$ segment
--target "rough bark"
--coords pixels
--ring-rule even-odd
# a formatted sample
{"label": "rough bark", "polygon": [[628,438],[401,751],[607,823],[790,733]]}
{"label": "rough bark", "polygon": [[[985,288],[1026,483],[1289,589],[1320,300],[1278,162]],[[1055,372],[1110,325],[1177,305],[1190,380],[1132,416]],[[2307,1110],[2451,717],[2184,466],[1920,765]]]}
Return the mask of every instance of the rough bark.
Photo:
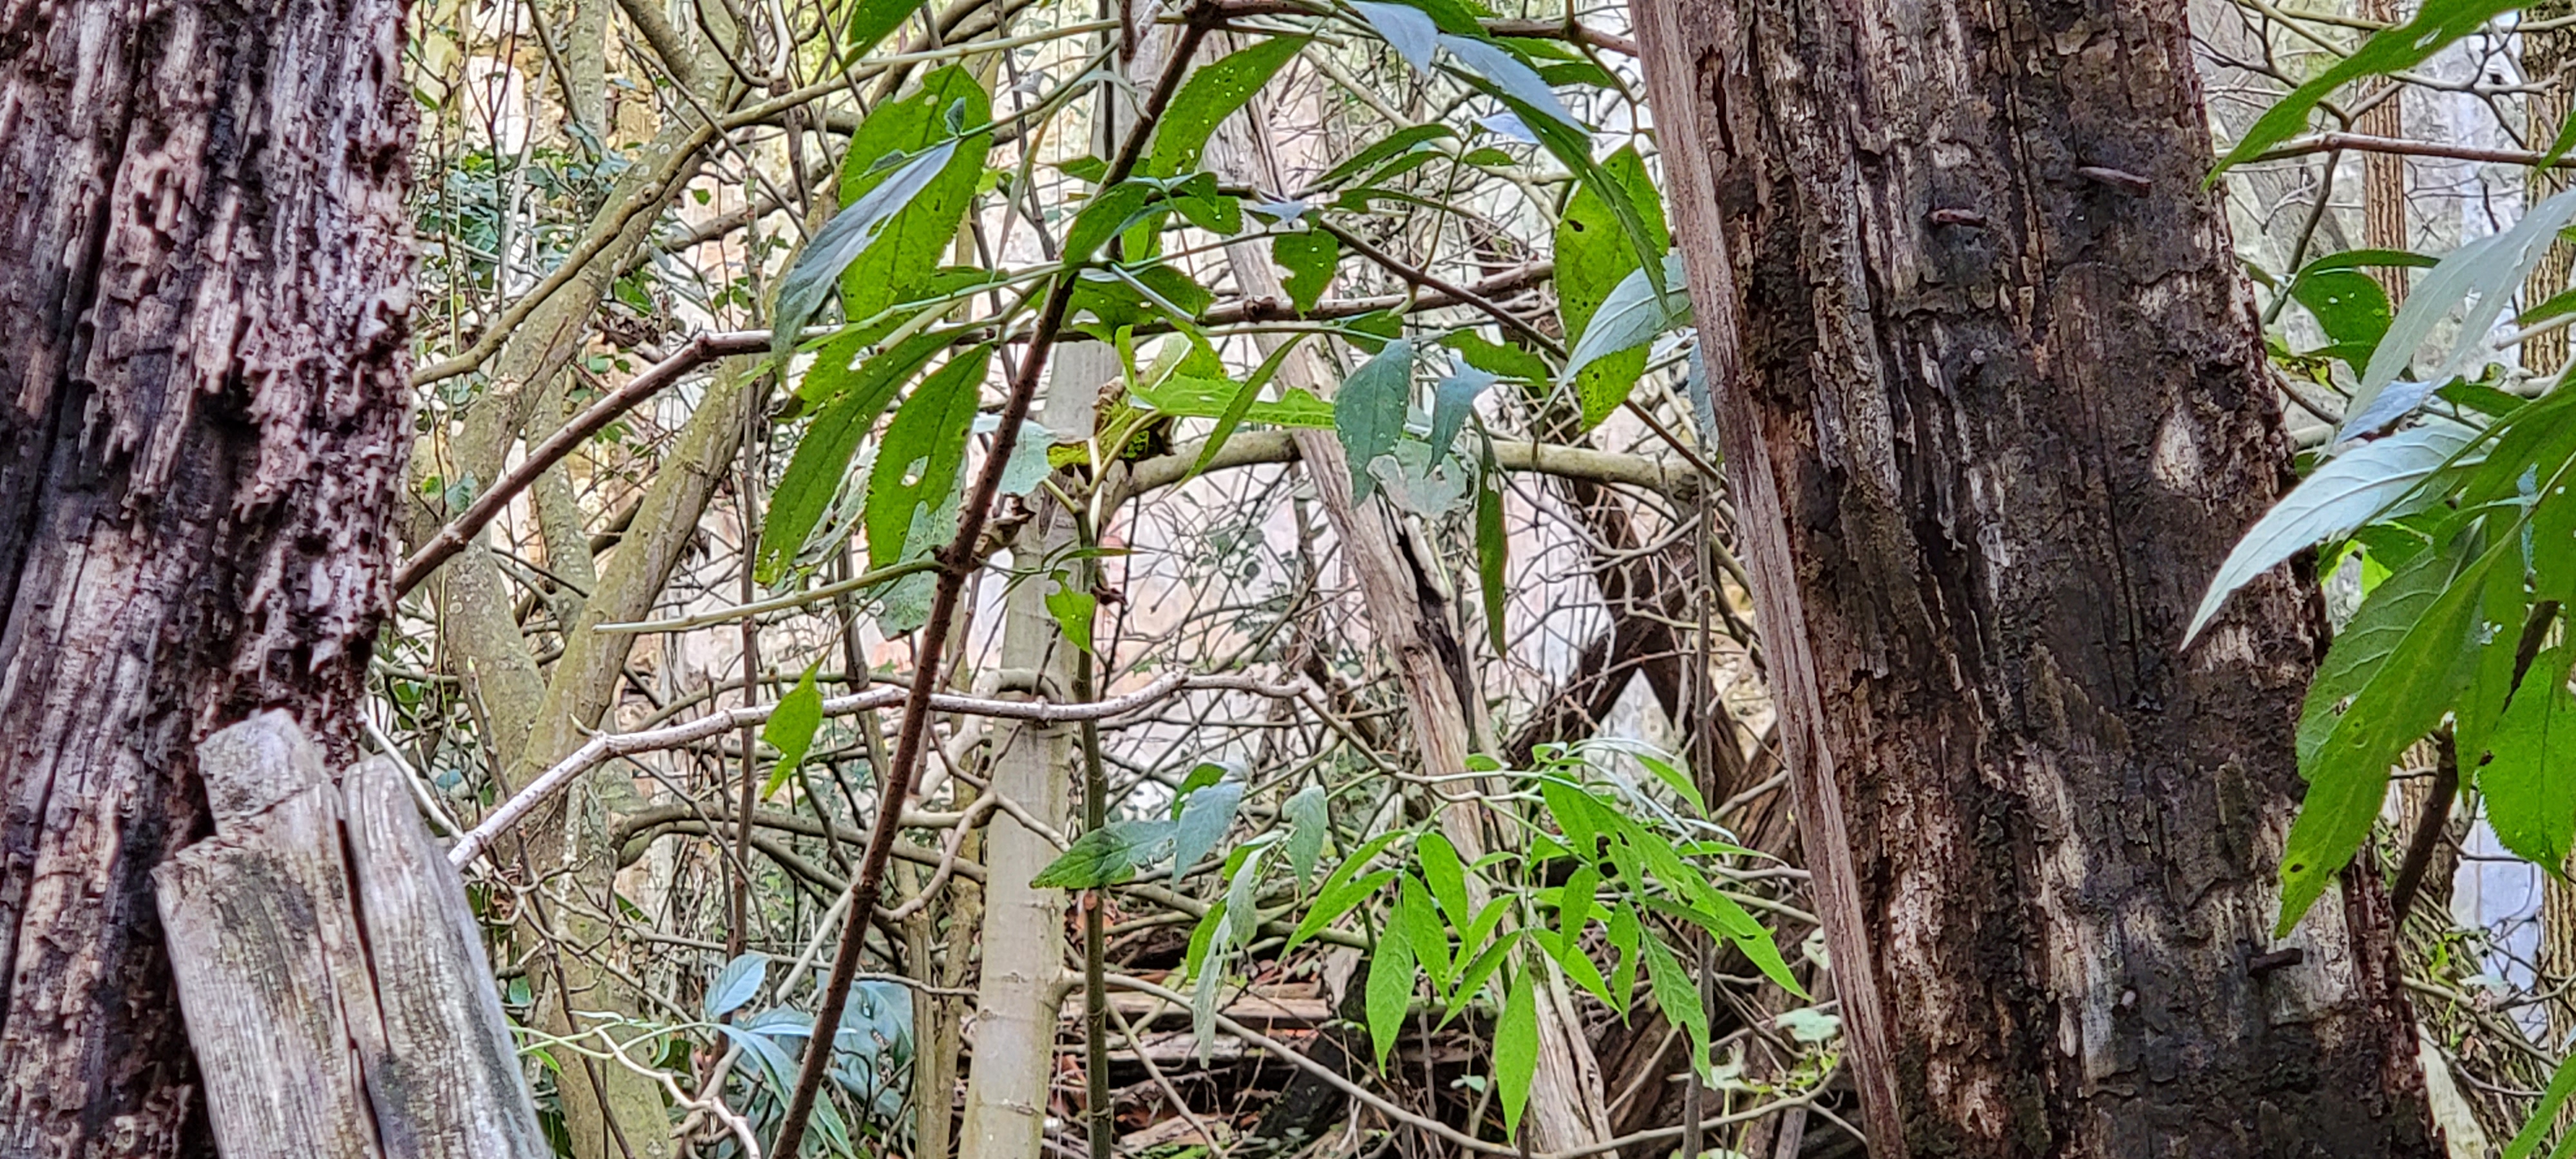
{"label": "rough bark", "polygon": [[1717,411],[1795,794],[1875,1156],[2437,1155],[2381,886],[2364,874],[2292,936],[2303,962],[2269,962],[2279,848],[2298,795],[2291,728],[2322,634],[2315,593],[2283,570],[2238,595],[2229,616],[2187,654],[2176,641],[2218,559],[2285,483],[2287,446],[2216,195],[2201,188],[2212,155],[2181,4],[2167,0],[1930,5],[1879,0],[1638,0],[1634,7]]}
{"label": "rough bark", "polygon": [[190,748],[220,725],[264,706],[286,707],[347,756],[367,653],[389,602],[389,516],[404,453],[411,250],[404,204],[414,113],[400,79],[404,7],[394,0],[296,0],[265,6],[67,2],[0,6],[0,318],[0,570],[0,1061],[0,1154],[204,1154],[207,1136],[152,897],[150,869],[208,826]]}

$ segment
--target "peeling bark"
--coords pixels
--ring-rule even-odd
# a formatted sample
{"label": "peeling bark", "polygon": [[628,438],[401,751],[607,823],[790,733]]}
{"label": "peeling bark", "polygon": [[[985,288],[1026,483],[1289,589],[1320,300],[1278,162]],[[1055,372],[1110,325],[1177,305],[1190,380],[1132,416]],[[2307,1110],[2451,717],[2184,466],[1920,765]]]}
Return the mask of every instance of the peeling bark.
{"label": "peeling bark", "polygon": [[2280,416],[2217,197],[2200,186],[2212,157],[2181,4],[2168,0],[2008,0],[1966,7],[1872,0],[1638,0],[1636,17],[1718,410],[1808,857],[1876,1156],[2438,1155],[2380,883],[2363,875],[2292,937],[2303,963],[2259,970],[2277,905],[2276,860],[2298,796],[2292,725],[2322,642],[2316,592],[2283,570],[2237,595],[2233,613],[2187,654],[2175,643],[2220,556],[2288,481]]}
{"label": "peeling bark", "polygon": [[150,869],[209,826],[191,747],[219,727],[263,707],[287,707],[343,758],[351,755],[366,656],[390,602],[390,517],[407,445],[407,335],[412,258],[404,197],[415,116],[402,82],[403,5],[393,0],[294,0],[273,6],[69,2],[0,5],[0,318],[0,627],[0,1155],[207,1154],[211,1149],[152,896]]}

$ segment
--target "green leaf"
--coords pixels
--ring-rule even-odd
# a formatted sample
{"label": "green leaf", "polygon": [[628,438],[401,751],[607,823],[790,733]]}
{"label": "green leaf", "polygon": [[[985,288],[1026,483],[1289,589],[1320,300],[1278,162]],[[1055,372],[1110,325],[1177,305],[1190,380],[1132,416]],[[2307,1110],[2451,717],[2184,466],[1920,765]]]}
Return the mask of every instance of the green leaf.
{"label": "green leaf", "polygon": [[1159,188],[1144,182],[1131,180],[1095,193],[1086,203],[1065,236],[1060,258],[1068,265],[1089,261],[1101,248],[1139,219],[1159,196]]}
{"label": "green leaf", "polygon": [[[1328,880],[1281,950],[1282,954],[1289,953],[1353,909],[1399,875],[1399,870],[1377,870],[1354,880],[1339,882]],[[1364,859],[1356,857],[1344,867]]]}
{"label": "green leaf", "polygon": [[1414,992],[1415,963],[1409,939],[1390,929],[1378,939],[1375,952],[1370,959],[1364,999],[1365,1015],[1378,1065],[1382,1070],[1400,1031]]}
{"label": "green leaf", "polygon": [[768,800],[802,762],[822,721],[822,697],[817,684],[818,660],[806,669],[797,685],[778,702],[762,731],[761,739],[780,753],[761,792],[761,799]]}
{"label": "green leaf", "polygon": [[1172,874],[1175,880],[1216,847],[1230,827],[1244,792],[1241,780],[1229,779],[1189,793],[1174,825],[1175,857]]}
{"label": "green leaf", "polygon": [[1516,972],[1493,1038],[1494,1074],[1504,1113],[1507,1137],[1516,1136],[1518,1124],[1527,1103],[1536,1068],[1539,1043],[1533,982],[1534,968],[1526,967]]}
{"label": "green leaf", "polygon": [[1321,785],[1310,784],[1288,798],[1281,809],[1291,826],[1287,844],[1287,855],[1297,878],[1301,892],[1307,888],[1330,830],[1327,795]]}
{"label": "green leaf", "polygon": [[1056,859],[1031,879],[1030,886],[1043,889],[1091,889],[1130,880],[1139,866],[1153,861],[1160,847],[1171,839],[1173,823],[1161,820],[1122,820],[1082,834]]}
{"label": "green leaf", "polygon": [[767,955],[748,951],[733,958],[722,970],[705,993],[703,1017],[712,1022],[740,1008],[755,996],[763,983],[769,962]]}
{"label": "green leaf", "polygon": [[1473,918],[1465,882],[1465,866],[1451,842],[1440,832],[1428,832],[1416,842],[1415,852],[1418,866],[1433,896],[1452,921],[1464,924]]}
{"label": "green leaf", "polygon": [[2311,784],[2286,842],[2282,862],[2283,902],[2276,936],[2285,936],[2356,852],[2383,804],[2390,763],[2433,727],[2467,681],[2483,639],[2476,630],[2481,591],[2504,551],[2491,549],[2460,570],[2354,696],[2304,768]]}
{"label": "green leaf", "polygon": [[880,231],[938,177],[959,150],[959,141],[949,139],[904,162],[819,229],[779,280],[773,311],[772,355],[782,360],[796,346],[806,324],[834,290],[843,271],[880,236]]}
{"label": "green leaf", "polygon": [[2395,508],[2478,438],[2475,429],[2451,422],[2428,422],[2348,450],[2317,469],[2243,534],[2213,578],[2182,640],[2186,647],[2212,619],[2231,593],[2309,545],[2341,536]]}
{"label": "green leaf", "polygon": [[1321,430],[1331,427],[1331,406],[1301,388],[1289,388],[1278,403],[1264,405],[1258,396],[1306,335],[1299,333],[1286,336],[1265,358],[1216,417],[1216,422],[1189,474],[1193,477],[1207,468],[1241,423],[1260,411],[1267,416],[1256,420],[1279,425],[1311,425]]}
{"label": "green leaf", "polygon": [[1302,231],[1272,234],[1271,250],[1273,262],[1286,271],[1282,284],[1296,310],[1302,314],[1313,309],[1330,283],[1340,256],[1340,246],[1336,236],[1319,228]]}
{"label": "green leaf", "polygon": [[1563,935],[1570,940],[1579,941],[1595,905],[1600,876],[1596,866],[1586,863],[1576,868],[1559,891],[1558,923]]}
{"label": "green leaf", "polygon": [[1412,387],[1413,343],[1408,339],[1397,339],[1357,369],[1342,384],[1333,401],[1335,426],[1350,468],[1355,501],[1366,501],[1376,486],[1367,466],[1379,457],[1392,452],[1403,433]]}
{"label": "green leaf", "polygon": [[[2526,1124],[2505,1149],[2501,1159],[2530,1159],[2547,1137],[2551,1129],[2558,1121],[2571,1096],[2576,1094],[2576,1054],[2572,1054],[2559,1064],[2538,1103],[2532,1110]],[[2569,1138],[2576,1139],[2576,1133],[2570,1133]]]}
{"label": "green leaf", "polygon": [[1491,942],[1460,970],[1457,982],[1441,1021],[1444,1026],[1478,996],[1487,980],[1507,961],[1509,955],[1530,933],[1526,930],[1515,930]]}
{"label": "green leaf", "polygon": [[1399,130],[1369,145],[1316,180],[1313,186],[1318,189],[1330,188],[1387,159],[1414,149],[1430,141],[1456,137],[1456,132],[1445,125],[1429,123]]}
{"label": "green leaf", "polygon": [[1642,939],[1641,948],[1645,961],[1652,995],[1666,1018],[1684,1030],[1691,1045],[1691,1066],[1705,1076],[1710,1072],[1710,1035],[1708,1017],[1695,981],[1661,940],[1650,935]]}
{"label": "green leaf", "polygon": [[1640,961],[1639,948],[1642,936],[1642,925],[1631,903],[1623,901],[1612,909],[1606,922],[1608,941],[1619,954],[1609,984],[1610,990],[1619,999],[1609,1004],[1625,1021],[1628,1011],[1626,997],[1632,993]]}
{"label": "green leaf", "polygon": [[923,332],[885,352],[868,357],[854,335],[837,336],[820,349],[799,390],[800,397],[825,403],[799,440],[779,484],[771,496],[762,527],[755,578],[763,584],[774,583],[786,573],[838,493],[857,447],[905,381],[953,339],[947,334]]}
{"label": "green leaf", "polygon": [[1308,43],[1305,37],[1272,37],[1193,71],[1168,106],[1163,121],[1157,126],[1145,172],[1151,177],[1172,177],[1196,168],[1202,149],[1220,123],[1239,109]]}
{"label": "green leaf", "polygon": [[1175,790],[1175,797],[1170,810],[1172,816],[1177,818],[1186,806],[1189,796],[1202,789],[1216,785],[1225,780],[1229,770],[1226,765],[1214,762],[1202,762],[1195,766]]}
{"label": "green leaf", "polygon": [[1416,72],[1429,72],[1439,30],[1432,19],[1420,9],[1401,4],[1351,0],[1350,5]]}
{"label": "green leaf", "polygon": [[842,46],[847,59],[855,60],[868,54],[877,44],[894,31],[921,6],[922,0],[861,0],[853,6],[849,40]]}
{"label": "green leaf", "polygon": [[1698,787],[1686,773],[1672,764],[1645,753],[1634,753],[1634,757],[1654,776],[1692,808],[1692,817],[1704,817],[1709,809]]}
{"label": "green leaf", "polygon": [[[948,162],[890,219],[839,278],[846,314],[854,320],[871,317],[892,304],[909,299],[939,267],[977,192],[992,139],[988,131],[960,139]],[[887,171],[872,168],[890,155],[918,153],[956,136],[961,129],[985,126],[992,120],[988,95],[964,67],[950,66],[926,74],[915,94],[874,108],[853,135],[839,184],[844,205],[854,204],[890,176]]]}
{"label": "green leaf", "polygon": [[1471,330],[1460,330],[1449,335],[1440,342],[1455,351],[1468,364],[1504,379],[1533,384],[1549,382],[1553,375],[1545,360],[1526,348],[1494,342]]}
{"label": "green leaf", "polygon": [[2442,48],[2477,31],[2496,16],[2525,7],[2531,0],[2427,0],[2408,24],[2376,32],[2361,48],[2288,94],[2258,120],[2216,166],[2211,178],[2260,154],[2303,130],[2313,109],[2342,85],[2369,76],[2382,75],[2414,67]]}
{"label": "green leaf", "polygon": [[2314,765],[2320,748],[2341,718],[2344,704],[2379,675],[2387,659],[2448,586],[2456,570],[2456,559],[2426,551],[2399,567],[2373,589],[2342,631],[2336,634],[2308,689],[2297,729],[2297,752],[2302,769]]}
{"label": "green leaf", "polygon": [[1334,422],[1334,408],[1304,389],[1290,388],[1276,401],[1257,400],[1261,375],[1240,385],[1228,380],[1175,375],[1158,384],[1139,384],[1130,391],[1132,399],[1158,412],[1176,417],[1219,419],[1232,414],[1240,421],[1252,421],[1278,426],[1317,429],[1330,428]]}
{"label": "green leaf", "polygon": [[1452,955],[1447,930],[1417,878],[1406,876],[1402,881],[1394,914],[1394,927],[1410,944],[1414,957],[1429,978],[1435,1000],[1444,996],[1452,973]]}
{"label": "green leaf", "polygon": [[980,403],[980,392],[992,347],[986,344],[958,354],[926,378],[898,410],[885,435],[872,468],[864,516],[871,568],[887,567],[900,559],[919,511],[934,510],[954,487],[965,456],[968,431]]}
{"label": "green leaf", "polygon": [[1435,385],[1431,431],[1426,442],[1436,455],[1446,455],[1468,419],[1474,412],[1474,400],[1497,379],[1495,375],[1469,365],[1461,365],[1454,368]]}
{"label": "green leaf", "polygon": [[2363,372],[2393,317],[2385,289],[2371,275],[2351,270],[2334,270],[2303,276],[2292,285],[2292,296],[2314,316],[2332,343],[2322,352],[2346,362],[2356,374]]}
{"label": "green leaf", "polygon": [[1092,630],[1097,599],[1091,592],[1070,586],[1060,581],[1055,581],[1055,589],[1044,597],[1044,604],[1067,640],[1086,653],[1093,653]]}
{"label": "green leaf", "polygon": [[[1566,334],[1577,336],[1583,360],[1558,377],[1572,380],[1586,427],[1597,425],[1625,399],[1643,370],[1650,333],[1629,342],[1629,333],[1640,323],[1661,323],[1665,312],[1686,309],[1686,298],[1672,291],[1662,263],[1671,246],[1660,200],[1638,152],[1629,146],[1603,160],[1579,186],[1555,231],[1556,271],[1560,315]],[[1639,272],[1644,270],[1643,290],[1655,316],[1640,319],[1630,298],[1622,297],[1622,321],[1603,327],[1601,338],[1592,337],[1594,316]],[[1649,268],[1630,233],[1631,220],[1651,246],[1658,264]]]}
{"label": "green leaf", "polygon": [[1475,513],[1475,539],[1480,594],[1489,641],[1497,657],[1509,655],[1505,610],[1507,598],[1508,541],[1501,491],[1502,478],[1489,443],[1483,449],[1483,469],[1479,474]]}
{"label": "green leaf", "polygon": [[2421,381],[2438,384],[2471,370],[2488,356],[2488,335],[2576,210],[2576,190],[2555,195],[2528,208],[2522,218],[2506,231],[2467,242],[2441,260],[2410,292],[2360,378],[2347,409],[2348,417],[2336,438],[2351,439],[2402,415],[2374,405],[2381,394],[2406,372],[2422,344],[2458,312],[2460,319],[2447,356]]}
{"label": "green leaf", "polygon": [[2489,819],[2498,839],[2508,850],[2553,872],[2562,872],[2576,839],[2576,700],[2565,688],[2576,651],[2563,644],[2540,652],[2519,689],[2515,691],[2490,739],[2494,758],[2477,772],[2477,784],[2486,801]]}
{"label": "green leaf", "polygon": [[1515,53],[1495,43],[1466,36],[1443,34],[1438,39],[1439,47],[1447,52],[1463,76],[1490,94],[1510,100],[1575,131],[1588,133],[1589,129],[1569,111],[1537,71]]}

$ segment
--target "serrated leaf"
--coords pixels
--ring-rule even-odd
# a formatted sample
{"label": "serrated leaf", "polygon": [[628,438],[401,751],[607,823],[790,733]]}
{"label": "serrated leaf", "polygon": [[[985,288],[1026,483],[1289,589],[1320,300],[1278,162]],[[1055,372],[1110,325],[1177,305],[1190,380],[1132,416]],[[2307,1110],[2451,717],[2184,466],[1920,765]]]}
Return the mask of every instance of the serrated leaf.
{"label": "serrated leaf", "polygon": [[[908,299],[937,270],[976,195],[992,139],[988,132],[959,139],[950,160],[878,232],[878,236],[850,263],[839,279],[847,315],[854,320],[871,317],[886,307]],[[952,65],[925,74],[918,90],[902,100],[883,103],[871,110],[852,137],[839,186],[844,206],[862,198],[889,175],[871,168],[889,154],[918,152],[953,137],[966,128],[986,125],[992,120],[988,96],[969,70]]]}
{"label": "serrated leaf", "polygon": [[1324,429],[1334,425],[1334,407],[1301,388],[1290,388],[1277,400],[1258,400],[1259,385],[1251,381],[1241,384],[1227,380],[1176,374],[1158,384],[1139,383],[1131,392],[1131,398],[1159,413],[1178,417],[1223,419],[1231,413],[1238,420],[1293,428]]}
{"label": "serrated leaf", "polygon": [[1161,846],[1172,839],[1173,822],[1158,820],[1121,820],[1081,835],[1056,859],[1031,879],[1031,886],[1043,889],[1092,889],[1132,879],[1137,868],[1155,859]]}
{"label": "serrated leaf", "polygon": [[1327,796],[1321,785],[1310,784],[1286,800],[1282,810],[1291,825],[1287,846],[1287,854],[1302,893],[1307,887],[1330,830]]}
{"label": "serrated leaf", "polygon": [[1272,37],[1194,70],[1168,106],[1163,121],[1157,126],[1145,172],[1154,177],[1173,177],[1196,167],[1205,144],[1221,122],[1238,110],[1307,44],[1305,37]]}
{"label": "serrated leaf", "polygon": [[822,697],[817,684],[819,661],[806,669],[796,686],[778,702],[761,733],[761,739],[780,753],[761,792],[761,799],[768,800],[803,761],[819,728],[822,718]]}
{"label": "serrated leaf", "polygon": [[1530,935],[1528,930],[1515,930],[1491,942],[1462,967],[1442,1020],[1443,1026],[1479,996],[1485,984],[1508,959],[1508,955]]}
{"label": "serrated leaf", "polygon": [[[1581,339],[1592,331],[1595,314],[1637,271],[1646,270],[1647,290],[1675,290],[1670,283],[1656,284],[1664,275],[1663,261],[1671,245],[1660,200],[1640,154],[1631,146],[1592,166],[1569,200],[1554,233],[1560,319],[1567,335]],[[1628,395],[1645,366],[1646,352],[1643,348],[1610,348],[1605,337],[1593,339],[1584,364],[1558,377],[1573,382],[1586,427],[1602,421]],[[1657,260],[1651,268],[1641,257],[1640,238]]]}
{"label": "serrated leaf", "polygon": [[900,166],[820,228],[779,280],[772,318],[772,352],[781,362],[795,347],[806,324],[837,287],[842,272],[878,237],[881,230],[937,177],[958,151],[959,142],[953,139],[933,146]]}
{"label": "serrated leaf", "polygon": [[2275,936],[2285,936],[2355,854],[2382,806],[2390,765],[2401,752],[2431,729],[2467,681],[2483,637],[2474,631],[2481,592],[2503,551],[2488,551],[2459,571],[2351,701],[2303,768],[2311,783],[2285,844],[2282,863],[2283,901]]}
{"label": "serrated leaf", "polygon": [[1419,879],[1408,876],[1402,880],[1393,914],[1392,932],[1404,938],[1411,947],[1414,959],[1428,977],[1435,1000],[1445,996],[1453,965],[1446,925],[1442,923]]}
{"label": "serrated leaf", "polygon": [[2243,535],[2220,566],[2182,639],[2186,647],[2218,612],[2230,594],[2301,550],[2319,541],[2340,537],[2387,511],[2416,490],[2479,436],[2475,429],[2449,422],[2430,422],[2360,446],[2329,460],[2277,503]]}
{"label": "serrated leaf", "polygon": [[1280,281],[1300,315],[1313,310],[1332,280],[1340,255],[1339,240],[1332,234],[1320,228],[1272,234],[1271,251],[1273,262],[1286,272]]}
{"label": "serrated leaf", "polygon": [[837,495],[859,444],[905,382],[952,339],[948,334],[925,333],[908,339],[886,352],[863,357],[864,347],[850,340],[858,335],[839,336],[821,348],[799,391],[800,397],[825,403],[799,441],[777,488],[772,493],[762,529],[755,578],[761,583],[774,583],[785,574]]}
{"label": "serrated leaf", "polygon": [[848,59],[855,60],[864,56],[920,8],[923,0],[860,0],[851,9],[850,36],[842,48]]}
{"label": "serrated leaf", "polygon": [[1175,857],[1172,876],[1176,880],[1218,845],[1231,825],[1244,791],[1242,781],[1230,779],[1190,792],[1174,825]]}
{"label": "serrated leaf", "polygon": [[1646,753],[1634,753],[1636,760],[1692,809],[1692,817],[1704,817],[1709,809],[1698,787],[1686,772],[1670,763]]}
{"label": "serrated leaf", "polygon": [[992,347],[987,345],[959,353],[925,378],[896,413],[885,434],[872,467],[864,516],[871,568],[884,568],[900,559],[919,512],[935,509],[955,486],[965,457],[968,432],[980,402],[980,392]]}
{"label": "serrated leaf", "polygon": [[1408,338],[1391,341],[1380,352],[1353,372],[1343,383],[1333,399],[1335,427],[1350,467],[1355,501],[1365,501],[1376,486],[1367,466],[1380,456],[1391,453],[1402,435],[1411,396],[1413,345]]}
{"label": "serrated leaf", "polygon": [[2491,734],[2492,759],[2477,772],[2477,783],[2498,841],[2515,854],[2555,872],[2563,870],[2576,838],[2576,699],[2567,692],[2566,683],[2575,652],[2564,644],[2541,651]]}
{"label": "serrated leaf", "polygon": [[2372,276],[2355,270],[2330,270],[2303,276],[2293,283],[2292,296],[2311,313],[2332,343],[2322,352],[2346,362],[2356,374],[2363,372],[2393,318],[2385,288]]}
{"label": "serrated leaf", "polygon": [[704,1003],[704,1018],[713,1022],[738,1009],[756,996],[765,979],[768,962],[768,955],[752,952],[739,955],[728,962],[708,988]]}
{"label": "serrated leaf", "polygon": [[1368,977],[1364,994],[1365,1016],[1378,1066],[1383,1069],[1390,1051],[1398,1038],[1414,992],[1415,964],[1409,940],[1391,928],[1378,939],[1376,950],[1368,962]]}
{"label": "serrated leaf", "polygon": [[1503,1105],[1507,1137],[1514,1137],[1534,1079],[1539,1045],[1533,978],[1534,968],[1526,967],[1516,972],[1494,1033],[1493,1047],[1495,1083]]}
{"label": "serrated leaf", "polygon": [[1683,1029],[1691,1046],[1691,1066],[1705,1076],[1709,1071],[1710,1035],[1707,1013],[1695,982],[1670,950],[1656,937],[1649,935],[1642,939],[1641,946],[1652,995],[1667,1019]]}
{"label": "serrated leaf", "polygon": [[1435,140],[1457,137],[1456,132],[1444,124],[1430,123],[1401,129],[1366,146],[1347,160],[1333,167],[1313,183],[1313,188],[1324,189],[1338,185],[1386,160]]}

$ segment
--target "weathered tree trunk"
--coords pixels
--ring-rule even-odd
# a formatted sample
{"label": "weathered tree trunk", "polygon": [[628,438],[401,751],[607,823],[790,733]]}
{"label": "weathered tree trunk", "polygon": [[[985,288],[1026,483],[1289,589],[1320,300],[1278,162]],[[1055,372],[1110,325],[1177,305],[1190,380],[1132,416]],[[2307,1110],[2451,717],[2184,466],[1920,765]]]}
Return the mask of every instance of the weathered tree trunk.
{"label": "weathered tree trunk", "polygon": [[406,448],[406,332],[412,259],[404,203],[414,116],[402,81],[400,0],[294,0],[250,7],[192,0],[152,5],[66,0],[0,8],[0,327],[0,729],[0,1155],[168,1155],[211,1150],[153,900],[151,869],[209,826],[191,749],[197,740],[261,707],[287,707],[344,759],[357,726],[364,661],[389,603],[387,522]]}
{"label": "weathered tree trunk", "polygon": [[1823,916],[1874,1156],[2437,1155],[2381,885],[2362,876],[2291,938],[2304,960],[2271,957],[2276,860],[2300,788],[2291,728],[2319,648],[2315,594],[2283,571],[2238,595],[2234,614],[2187,654],[2175,648],[2188,614],[2228,546],[2282,488],[2288,455],[2246,292],[2234,269],[2217,196],[2201,187],[2212,156],[2181,5],[2173,0],[2008,0],[1962,7],[1869,0],[1636,0],[1635,12],[1720,423],[1797,799],[1800,835]]}

